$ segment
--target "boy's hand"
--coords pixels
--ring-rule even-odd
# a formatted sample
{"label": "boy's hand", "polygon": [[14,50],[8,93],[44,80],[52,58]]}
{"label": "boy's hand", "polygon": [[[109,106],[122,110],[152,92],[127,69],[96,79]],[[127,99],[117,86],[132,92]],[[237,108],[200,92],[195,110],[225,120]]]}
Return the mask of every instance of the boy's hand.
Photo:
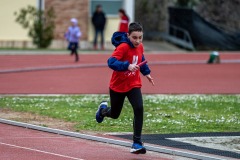
{"label": "boy's hand", "polygon": [[138,65],[134,64],[130,64],[128,67],[128,70],[132,72],[133,72],[137,71],[140,67]]}
{"label": "boy's hand", "polygon": [[154,86],[154,82],[153,79],[150,74],[148,75],[146,75],[146,76],[150,83],[152,83],[153,87]]}

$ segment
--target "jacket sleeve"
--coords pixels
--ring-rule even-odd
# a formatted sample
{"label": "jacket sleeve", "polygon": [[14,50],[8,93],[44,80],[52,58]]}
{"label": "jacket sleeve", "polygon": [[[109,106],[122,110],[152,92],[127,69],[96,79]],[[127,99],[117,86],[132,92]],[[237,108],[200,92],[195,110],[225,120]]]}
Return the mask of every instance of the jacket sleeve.
{"label": "jacket sleeve", "polygon": [[127,61],[125,61],[123,62],[118,60],[114,57],[110,57],[108,60],[108,64],[109,68],[110,68],[116,71],[124,71],[128,70],[128,66],[131,64]]}
{"label": "jacket sleeve", "polygon": [[82,34],[80,28],[79,28],[76,35],[77,37],[78,38],[82,36]]}
{"label": "jacket sleeve", "polygon": [[[149,74],[150,74],[151,70],[149,68],[147,64],[144,64],[144,65],[140,67],[140,72],[145,76]],[[144,54],[142,57],[142,63],[145,59]]]}
{"label": "jacket sleeve", "polygon": [[64,36],[67,41],[69,41],[69,30],[66,32],[65,32]]}

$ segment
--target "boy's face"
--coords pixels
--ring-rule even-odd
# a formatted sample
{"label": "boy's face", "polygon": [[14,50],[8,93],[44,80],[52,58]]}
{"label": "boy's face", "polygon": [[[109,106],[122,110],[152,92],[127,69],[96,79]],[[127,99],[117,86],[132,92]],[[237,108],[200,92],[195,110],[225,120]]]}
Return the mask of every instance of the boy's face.
{"label": "boy's face", "polygon": [[142,42],[143,38],[143,32],[135,31],[133,31],[130,35],[128,32],[127,36],[128,34],[128,37],[134,46],[134,47],[138,47]]}

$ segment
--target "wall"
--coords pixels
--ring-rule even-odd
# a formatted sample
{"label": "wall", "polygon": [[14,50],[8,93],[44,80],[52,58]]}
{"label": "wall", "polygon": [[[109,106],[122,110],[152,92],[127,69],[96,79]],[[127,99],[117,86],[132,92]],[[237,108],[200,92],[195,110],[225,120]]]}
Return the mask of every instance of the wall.
{"label": "wall", "polygon": [[87,25],[88,19],[88,0],[45,0],[45,8],[46,10],[52,7],[54,8],[56,16],[55,23],[56,24],[55,33],[54,35],[55,39],[62,39],[65,37],[63,36],[69,26],[70,24],[71,26],[70,20],[71,18],[75,18],[78,20],[79,24],[80,27],[83,34],[82,37],[83,40],[87,40],[87,35],[88,29]]}
{"label": "wall", "polygon": [[20,24],[16,23],[15,20],[14,12],[18,11],[22,8],[27,6],[28,5],[36,6],[37,2],[36,0],[1,0],[0,3],[0,9],[1,13],[0,22],[1,22],[0,29],[0,47],[8,47],[13,46],[17,47],[23,45],[24,45],[27,47],[33,46],[32,45],[27,43],[32,40],[28,37],[28,31],[20,26]]}
{"label": "wall", "polygon": [[[89,0],[45,0],[45,8],[46,10],[53,6],[56,16],[55,22],[56,28],[55,26],[54,40],[52,43],[51,48],[66,48],[67,44],[67,43],[64,38],[64,34],[67,30],[67,28],[71,25],[70,20],[72,18],[76,18],[78,21],[79,26],[81,30],[82,34],[81,40],[83,41],[87,41],[88,37],[88,11]],[[85,49],[86,45],[84,45]]]}
{"label": "wall", "polygon": [[36,1],[34,0],[1,0],[0,3],[1,16],[0,19],[1,24],[0,27],[0,35],[1,39],[6,40],[14,40],[12,39],[19,40],[29,40],[29,38],[27,34],[27,30],[23,29],[20,25],[21,24],[16,23],[15,20],[14,12],[21,10],[19,9],[25,7],[28,5],[31,5],[36,6]]}

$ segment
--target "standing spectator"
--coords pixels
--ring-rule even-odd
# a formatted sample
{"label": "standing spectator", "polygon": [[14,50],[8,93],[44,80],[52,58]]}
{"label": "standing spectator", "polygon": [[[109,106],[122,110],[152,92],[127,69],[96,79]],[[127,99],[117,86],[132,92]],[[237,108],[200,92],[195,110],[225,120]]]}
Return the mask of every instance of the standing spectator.
{"label": "standing spectator", "polygon": [[106,19],[105,14],[102,10],[102,6],[101,5],[97,5],[96,8],[95,12],[93,13],[92,22],[95,30],[94,43],[94,48],[96,51],[97,47],[97,43],[98,35],[100,32],[101,38],[101,49],[104,50],[104,30],[106,22]]}
{"label": "standing spectator", "polygon": [[71,55],[75,54],[75,60],[76,62],[79,61],[79,58],[77,50],[78,50],[79,44],[79,40],[81,36],[81,32],[79,27],[78,26],[78,22],[76,18],[73,18],[70,20],[72,24],[71,25],[68,29],[66,33],[65,34],[65,39],[69,42],[68,49],[72,52],[70,53]]}
{"label": "standing spectator", "polygon": [[127,17],[126,13],[124,9],[119,9],[119,15],[121,19],[120,22],[119,28],[119,32],[128,32],[128,28],[129,20],[128,15]]}

